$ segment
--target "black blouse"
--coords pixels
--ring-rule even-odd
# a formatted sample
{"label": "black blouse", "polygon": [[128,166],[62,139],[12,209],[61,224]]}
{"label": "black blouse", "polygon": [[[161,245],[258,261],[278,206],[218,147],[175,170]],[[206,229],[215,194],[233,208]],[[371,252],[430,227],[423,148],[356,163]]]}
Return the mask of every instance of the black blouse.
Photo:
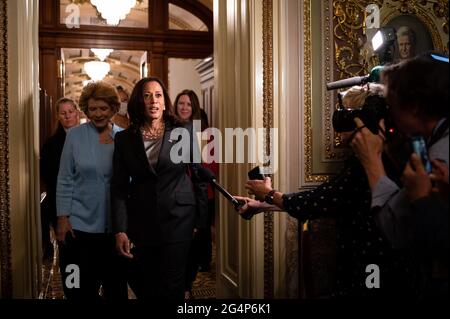
{"label": "black blouse", "polygon": [[[389,243],[380,232],[371,213],[371,193],[364,169],[356,158],[351,157],[347,162],[344,168],[336,177],[312,190],[283,195],[283,204],[289,214],[302,221],[331,217],[336,219],[337,235],[337,260],[335,296],[394,296],[400,293],[405,294],[412,294],[411,286],[416,279],[411,269],[412,263],[407,255],[393,249]],[[378,265],[380,270],[380,289],[367,289],[366,284],[366,278],[370,274],[366,272],[366,267],[372,264]]]}

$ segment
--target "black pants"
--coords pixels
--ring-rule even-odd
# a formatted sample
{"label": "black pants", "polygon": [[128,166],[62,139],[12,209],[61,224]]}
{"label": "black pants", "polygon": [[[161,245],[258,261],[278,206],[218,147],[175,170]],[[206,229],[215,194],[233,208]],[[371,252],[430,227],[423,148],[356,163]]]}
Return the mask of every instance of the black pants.
{"label": "black pants", "polygon": [[209,267],[212,260],[212,244],[211,227],[214,223],[215,209],[215,199],[208,199],[208,212],[207,219],[206,228],[200,229],[196,235],[197,239],[197,259],[199,265]]}
{"label": "black pants", "polygon": [[[65,243],[58,243],[60,256],[60,268],[64,292],[67,299],[72,300],[84,300],[88,299],[93,300],[101,298],[99,294],[100,286],[102,286],[104,299],[127,299],[128,295],[124,264],[125,260],[116,253],[114,235],[110,234],[96,234],[83,232],[74,230],[75,238],[72,237],[70,233],[67,233]],[[77,281],[76,266],[79,270],[79,285],[75,285]]]}
{"label": "black pants", "polygon": [[184,291],[192,291],[192,285],[196,278],[199,266],[199,257],[201,245],[199,241],[198,231],[193,237],[189,251],[186,268],[185,285]]}
{"label": "black pants", "polygon": [[175,300],[184,300],[184,294],[185,271],[190,243],[190,241],[184,241],[182,242],[166,244],[156,246],[136,247],[130,250],[134,257],[129,264],[128,271],[128,278],[130,286],[135,293],[138,299],[161,298]]}
{"label": "black pants", "polygon": [[56,214],[56,205],[54,196],[48,194],[44,201],[41,204],[41,226],[42,246],[44,258],[49,257],[53,257],[53,244],[51,243],[50,232],[50,227],[53,227],[54,231],[56,228],[57,219]]}
{"label": "black pants", "polygon": [[215,203],[214,199],[208,199],[208,214],[207,219],[206,228],[202,228],[198,230],[193,239],[191,245],[189,253],[186,271],[185,287],[185,291],[189,291],[192,289],[192,285],[196,278],[199,267],[200,266],[205,269],[208,269],[212,260],[212,244],[211,227],[214,223],[215,207]]}

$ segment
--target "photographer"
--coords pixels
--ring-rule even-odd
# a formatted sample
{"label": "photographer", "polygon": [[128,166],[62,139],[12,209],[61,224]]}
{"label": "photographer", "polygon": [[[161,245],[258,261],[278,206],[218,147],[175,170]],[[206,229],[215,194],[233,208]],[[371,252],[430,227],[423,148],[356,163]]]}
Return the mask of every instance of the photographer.
{"label": "photographer", "polygon": [[[382,75],[386,86],[386,97],[390,110],[391,117],[399,131],[409,137],[418,136],[423,136],[426,141],[429,159],[442,161],[448,168],[449,156],[448,117],[449,93],[448,60],[436,54],[426,54],[389,67],[384,70]],[[420,172],[421,166],[417,164],[417,159],[414,155],[404,171],[405,186],[401,188],[386,173],[381,157],[384,140],[384,136],[381,132],[377,135],[370,132],[359,119],[355,119],[359,129],[352,142],[352,146],[360,160],[366,173],[372,193],[372,206],[375,219],[380,228],[395,248],[404,248],[415,250],[417,246],[425,237],[437,232],[442,233],[442,219],[427,222],[419,225],[415,219],[417,211],[413,204],[417,200],[416,196],[410,197],[418,187],[408,183],[411,172]],[[440,240],[445,241],[448,248],[448,208],[441,211],[440,216],[447,218],[447,227]],[[421,210],[423,220],[437,218],[426,210]],[[430,203],[440,205],[440,199],[436,198]],[[421,264],[422,268],[431,266]]]}
{"label": "photographer", "polygon": [[[258,200],[242,197],[236,197],[245,203],[240,210],[240,214],[244,214],[250,211],[256,213],[264,211],[286,211],[292,216],[302,221],[331,217],[336,219],[337,233],[337,265],[336,274],[335,297],[393,297],[400,294],[404,296],[413,295],[411,272],[408,261],[391,249],[391,245],[386,241],[378,230],[370,213],[370,189],[363,168],[354,156],[350,156],[347,160],[343,169],[330,181],[322,184],[313,190],[287,194],[272,189],[271,181],[268,177],[263,180],[251,180],[246,183],[246,187],[249,193],[255,195]],[[368,98],[378,97],[381,91],[379,85],[370,85],[362,87],[353,87],[347,91],[342,100],[343,107],[347,109],[352,108],[360,108],[367,102]],[[366,266],[376,263],[380,269],[381,284],[380,289],[369,289],[366,285]],[[344,141],[349,141],[356,131],[342,133]]]}

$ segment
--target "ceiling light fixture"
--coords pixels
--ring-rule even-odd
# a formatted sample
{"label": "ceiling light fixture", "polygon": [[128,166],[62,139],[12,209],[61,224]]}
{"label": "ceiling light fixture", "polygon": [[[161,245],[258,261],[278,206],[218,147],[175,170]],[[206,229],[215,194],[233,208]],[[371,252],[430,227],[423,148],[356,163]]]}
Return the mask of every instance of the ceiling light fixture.
{"label": "ceiling light fixture", "polygon": [[102,49],[92,48],[90,49],[101,61],[105,61],[106,57],[114,51],[113,49]]}
{"label": "ceiling light fixture", "polygon": [[89,61],[91,62],[86,62],[84,65],[84,69],[88,76],[94,81],[99,81],[103,79],[109,72],[110,70],[110,66],[108,63],[100,61]]}
{"label": "ceiling light fixture", "polygon": [[126,15],[128,15],[133,7],[136,5],[136,0],[91,0],[91,4],[96,7],[97,10],[100,14],[106,21],[107,24],[112,25],[118,25],[121,20],[125,19]]}

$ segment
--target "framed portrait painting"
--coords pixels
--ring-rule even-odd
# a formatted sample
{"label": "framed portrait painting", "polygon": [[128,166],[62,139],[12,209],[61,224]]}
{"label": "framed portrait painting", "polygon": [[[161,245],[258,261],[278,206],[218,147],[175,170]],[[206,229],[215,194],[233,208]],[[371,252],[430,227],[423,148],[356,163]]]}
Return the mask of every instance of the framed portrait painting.
{"label": "framed portrait painting", "polygon": [[[423,1],[423,4],[417,4],[413,2],[395,1],[386,1],[381,10],[381,27],[393,27],[396,32],[396,41],[395,50],[393,56],[393,62],[398,62],[429,51],[434,51],[448,54],[448,14],[443,16],[442,11],[445,6],[445,1],[439,1],[435,2],[427,1]],[[443,10],[448,12],[448,1],[447,4],[447,10]]]}
{"label": "framed portrait painting", "polygon": [[429,29],[426,26],[417,16],[408,14],[400,15],[394,18],[385,25],[394,28],[396,32],[396,44],[392,62],[398,62],[429,51],[433,51],[437,50],[434,45],[432,39]]}

